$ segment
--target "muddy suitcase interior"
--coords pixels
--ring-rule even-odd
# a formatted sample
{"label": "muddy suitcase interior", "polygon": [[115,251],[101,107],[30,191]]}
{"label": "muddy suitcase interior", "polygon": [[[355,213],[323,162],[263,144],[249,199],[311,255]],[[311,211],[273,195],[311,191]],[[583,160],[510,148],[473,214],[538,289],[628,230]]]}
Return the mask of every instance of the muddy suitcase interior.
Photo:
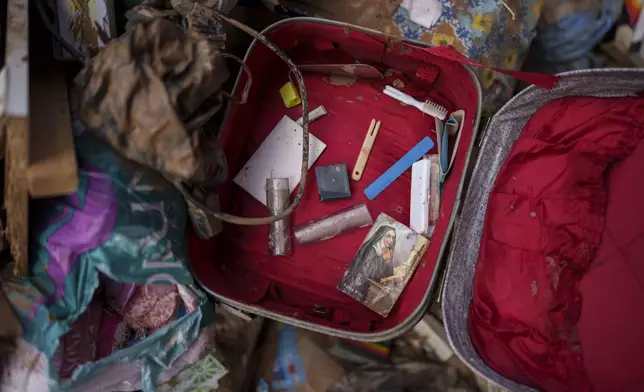
{"label": "muddy suitcase interior", "polygon": [[[267,212],[264,182],[266,177],[289,177],[291,190],[298,185],[302,152],[302,127],[296,123],[302,115],[302,105],[289,109],[280,95],[289,89],[294,98],[306,94],[309,110],[327,113],[309,123],[308,174],[301,202],[289,219],[295,233],[288,254],[273,257],[267,245],[268,227],[227,225],[219,236],[204,240],[193,236],[190,247],[192,267],[198,281],[215,298],[242,310],[323,333],[370,340],[392,339],[413,327],[423,317],[439,278],[437,273],[463,190],[464,175],[479,123],[481,99],[479,85],[469,68],[417,44],[390,41],[378,33],[349,25],[313,19],[295,18],[272,25],[262,33],[288,55],[303,73],[306,91],[297,91],[294,76],[280,58],[256,40],[246,54],[245,62],[253,79],[246,104],[231,104],[218,140],[228,159],[230,182],[221,188],[220,204],[223,211],[242,216],[264,216]],[[368,254],[358,250],[378,248],[381,235],[377,229],[387,226],[395,228],[395,245],[391,269],[400,273],[366,272],[369,266],[349,267],[353,263],[372,263]],[[428,191],[431,164],[438,170],[432,174],[441,205],[423,202],[423,189],[413,190],[416,180]],[[339,189],[327,192],[336,199],[325,200],[325,170],[351,178]],[[412,179],[411,165],[428,154],[445,161],[427,159],[423,166],[413,171],[419,178]],[[234,94],[240,95],[248,82],[244,72],[238,80]],[[408,225],[432,238],[417,241]],[[445,130],[443,144],[437,141],[436,125]],[[418,206],[410,207],[414,191],[418,192]],[[410,208],[416,208],[417,219],[410,222]],[[341,183],[340,176],[327,180],[332,185]],[[416,247],[415,260],[410,252]]]}

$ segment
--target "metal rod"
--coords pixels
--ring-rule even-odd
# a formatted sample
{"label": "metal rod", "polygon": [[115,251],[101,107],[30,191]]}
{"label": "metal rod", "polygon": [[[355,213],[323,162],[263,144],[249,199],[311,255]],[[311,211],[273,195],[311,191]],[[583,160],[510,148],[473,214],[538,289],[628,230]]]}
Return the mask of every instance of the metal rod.
{"label": "metal rod", "polygon": [[[267,205],[269,212],[272,216],[280,214],[289,206],[290,202],[289,182],[288,178],[268,178],[266,181],[266,195]],[[288,215],[286,218],[270,224],[269,229],[268,243],[269,253],[274,256],[287,256],[291,254],[290,219]]]}
{"label": "metal rod", "polygon": [[294,228],[294,234],[298,244],[302,245],[315,242],[319,242],[327,240],[352,229],[373,225],[373,220],[365,203],[350,208],[345,209],[324,217],[316,221],[312,221],[303,225],[299,225]]}

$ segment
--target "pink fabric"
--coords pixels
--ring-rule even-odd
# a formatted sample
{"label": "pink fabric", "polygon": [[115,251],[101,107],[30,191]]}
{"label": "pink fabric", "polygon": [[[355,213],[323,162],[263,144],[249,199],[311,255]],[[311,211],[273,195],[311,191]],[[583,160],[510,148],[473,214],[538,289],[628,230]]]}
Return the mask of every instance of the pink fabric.
{"label": "pink fabric", "polygon": [[159,328],[166,324],[177,312],[180,304],[180,297],[176,286],[172,285],[146,285],[144,286],[138,286],[123,311],[123,315],[126,321],[135,328]]}

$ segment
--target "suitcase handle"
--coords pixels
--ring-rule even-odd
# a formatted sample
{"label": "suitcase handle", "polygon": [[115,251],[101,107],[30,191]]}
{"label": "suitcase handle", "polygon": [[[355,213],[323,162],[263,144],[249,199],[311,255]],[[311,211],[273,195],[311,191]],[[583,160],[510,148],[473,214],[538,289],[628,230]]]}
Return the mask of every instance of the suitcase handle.
{"label": "suitcase handle", "polygon": [[[310,121],[308,109],[307,91],[304,85],[304,80],[302,75],[297,67],[285,53],[273,43],[260,33],[240,22],[234,19],[227,17],[217,10],[212,9],[215,17],[245,32],[262,43],[270,49],[285,62],[292,72],[298,85],[302,104],[303,116],[302,122],[303,134],[303,150],[301,166],[301,178],[297,190],[296,196],[288,207],[282,212],[274,216],[256,217],[241,217],[222,212],[212,210],[205,203],[194,196],[186,187],[182,182],[172,181],[185,198],[206,213],[222,221],[239,225],[253,226],[270,224],[281,220],[287,217],[294,212],[302,199],[304,194],[308,170],[309,152],[309,136],[308,125]],[[242,99],[244,102],[250,87],[248,83],[242,94]],[[241,68],[248,69],[243,64]]]}

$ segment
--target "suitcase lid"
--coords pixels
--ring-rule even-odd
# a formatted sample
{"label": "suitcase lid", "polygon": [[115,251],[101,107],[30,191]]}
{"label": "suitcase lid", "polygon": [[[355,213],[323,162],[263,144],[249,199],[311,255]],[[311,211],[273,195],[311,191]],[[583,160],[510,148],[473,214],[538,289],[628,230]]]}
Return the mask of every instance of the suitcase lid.
{"label": "suitcase lid", "polygon": [[473,297],[474,276],[479,253],[489,196],[495,183],[500,170],[511,151],[514,142],[520,135],[531,116],[544,105],[560,98],[574,95],[604,97],[619,97],[632,96],[644,89],[644,71],[633,69],[602,69],[567,72],[559,75],[561,81],[550,91],[531,86],[513,98],[493,116],[484,135],[481,148],[472,176],[458,226],[455,230],[452,249],[448,259],[447,273],[442,296],[442,302],[446,331],[451,344],[457,355],[477,373],[496,385],[512,390],[530,390],[530,388],[504,377],[488,366],[478,354],[473,345],[468,328],[469,307]]}

